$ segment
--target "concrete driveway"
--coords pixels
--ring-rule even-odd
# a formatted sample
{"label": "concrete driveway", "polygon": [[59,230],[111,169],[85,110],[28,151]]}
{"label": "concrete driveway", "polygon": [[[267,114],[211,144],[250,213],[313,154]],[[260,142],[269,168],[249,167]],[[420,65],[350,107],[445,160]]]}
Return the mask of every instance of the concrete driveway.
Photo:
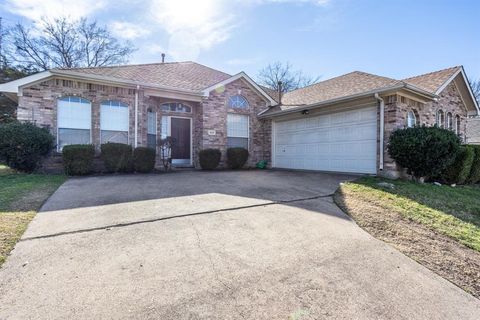
{"label": "concrete driveway", "polygon": [[479,319],[480,302],[468,294],[362,230],[333,204],[330,197],[340,182],[353,178],[345,175],[272,171],[254,171],[226,172],[182,172],[159,175],[138,175],[95,177],[70,179],[48,201],[32,223],[0,271],[0,319],[324,319]]}

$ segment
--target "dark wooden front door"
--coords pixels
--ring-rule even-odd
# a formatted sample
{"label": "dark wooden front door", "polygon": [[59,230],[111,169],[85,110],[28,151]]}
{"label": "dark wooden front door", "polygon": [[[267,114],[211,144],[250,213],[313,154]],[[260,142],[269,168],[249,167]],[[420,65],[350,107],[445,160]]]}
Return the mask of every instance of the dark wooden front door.
{"label": "dark wooden front door", "polygon": [[177,118],[171,117],[171,136],[174,140],[174,144],[172,150],[172,159],[190,159],[191,149],[191,140],[190,119],[181,118]]}

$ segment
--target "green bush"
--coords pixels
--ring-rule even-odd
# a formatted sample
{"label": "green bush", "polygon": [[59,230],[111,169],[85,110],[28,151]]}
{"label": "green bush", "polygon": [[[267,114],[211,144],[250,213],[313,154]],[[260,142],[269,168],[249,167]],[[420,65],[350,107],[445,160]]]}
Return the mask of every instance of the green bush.
{"label": "green bush", "polygon": [[144,147],[138,147],[134,149],[133,158],[134,168],[136,172],[147,173],[153,171],[153,170],[155,166],[155,156],[156,158],[155,150],[150,148]]}
{"label": "green bush", "polygon": [[248,151],[244,148],[228,148],[227,151],[227,164],[229,168],[234,169],[238,169],[243,167],[248,159],[249,155]]}
{"label": "green bush", "polygon": [[454,162],[441,174],[442,182],[449,184],[464,184],[469,176],[471,170],[475,155],[474,149],[470,146],[461,146],[457,155]]}
{"label": "green bush", "polygon": [[132,148],[130,145],[119,143],[107,143],[101,145],[101,157],[104,163],[106,172],[112,173],[123,172],[133,172],[133,155]]}
{"label": "green bush", "polygon": [[93,163],[95,152],[94,146],[89,144],[82,145],[78,144],[76,145],[68,145],[63,147],[62,152],[63,161],[65,173],[68,175],[86,175],[92,171]]}
{"label": "green bush", "polygon": [[472,166],[467,182],[471,184],[475,184],[479,182],[480,182],[480,145],[472,145],[470,146],[474,149],[475,155],[475,157],[473,161]]}
{"label": "green bush", "polygon": [[221,153],[219,149],[204,149],[199,152],[199,159],[200,165],[203,170],[211,170],[215,169],[218,165],[220,161],[221,157]]}
{"label": "green bush", "polygon": [[391,157],[401,166],[407,169],[407,172],[416,178],[425,177],[429,178],[437,176],[441,173],[455,161],[460,145],[460,141],[456,134],[452,131],[436,127],[429,127],[423,126],[421,127],[407,128],[394,131],[390,137],[388,147],[388,151]]}
{"label": "green bush", "polygon": [[27,172],[33,172],[38,166],[42,158],[48,154],[52,149],[54,145],[54,136],[45,128],[41,128],[29,123],[11,122],[13,123],[4,124],[0,126],[0,158],[3,159],[8,166],[14,169]]}

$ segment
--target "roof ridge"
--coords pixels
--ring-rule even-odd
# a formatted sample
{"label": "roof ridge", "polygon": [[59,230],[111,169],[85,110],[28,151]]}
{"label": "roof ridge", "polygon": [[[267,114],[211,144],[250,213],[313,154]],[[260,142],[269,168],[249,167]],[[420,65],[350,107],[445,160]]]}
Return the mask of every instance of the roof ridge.
{"label": "roof ridge", "polygon": [[58,70],[76,70],[83,69],[81,70],[88,69],[96,69],[105,68],[103,69],[110,68],[112,69],[115,68],[133,67],[144,66],[156,65],[175,64],[196,64],[211,69],[215,71],[225,73],[221,71],[214,69],[210,67],[193,61],[188,60],[186,61],[182,61],[160,62],[145,63],[127,64],[118,65],[102,66],[86,67],[66,68],[53,68],[53,70],[57,69]]}
{"label": "roof ridge", "polygon": [[430,75],[441,72],[446,71],[452,69],[458,69],[462,68],[462,65],[457,65],[459,66],[455,66],[446,68],[439,70],[426,73],[402,79],[402,81],[407,81],[412,79],[421,77]]}

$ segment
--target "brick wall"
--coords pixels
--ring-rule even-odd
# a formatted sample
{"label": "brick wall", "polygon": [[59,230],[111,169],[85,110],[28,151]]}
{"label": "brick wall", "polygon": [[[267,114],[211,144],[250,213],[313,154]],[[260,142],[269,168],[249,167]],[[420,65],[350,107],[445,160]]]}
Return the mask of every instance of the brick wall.
{"label": "brick wall", "polygon": [[467,117],[467,111],[455,86],[452,81],[441,93],[437,101],[429,102],[424,104],[400,95],[394,95],[385,98],[385,142],[384,165],[384,172],[378,174],[396,178],[401,175],[401,170],[389,156],[386,145],[392,132],[397,129],[406,127],[407,116],[407,112],[412,110],[416,116],[417,125],[423,125],[432,126],[436,124],[436,112],[441,109],[445,113],[444,121],[446,122],[446,115],[450,112],[454,121],[457,114],[460,118],[460,129],[459,134],[462,139],[465,138]]}
{"label": "brick wall", "polygon": [[[248,83],[240,79],[210,93],[210,96],[202,101],[203,113],[201,116],[203,120],[202,137],[199,148],[201,149],[212,148],[217,148],[221,150],[222,154],[221,166],[225,165],[227,138],[227,113],[245,114],[249,116],[250,127],[249,138],[249,150],[250,156],[247,165],[252,167],[259,161],[265,159],[270,163],[271,137],[271,120],[259,120],[256,115],[266,108],[266,102]],[[246,98],[249,104],[249,109],[232,109],[227,107],[228,98],[238,94]],[[209,130],[216,130],[214,135],[209,135]]]}
{"label": "brick wall", "polygon": [[[264,159],[270,161],[271,122],[267,120],[259,120],[255,115],[265,109],[265,101],[249,84],[242,80],[238,80],[227,85],[223,89],[214,91],[200,103],[149,96],[145,96],[143,91],[139,90],[138,121],[138,146],[147,146],[147,109],[157,112],[157,141],[161,135],[161,119],[163,115],[187,117],[192,118],[192,148],[193,162],[198,168],[198,151],[204,148],[220,148],[223,154],[222,165],[225,158],[227,137],[226,126],[227,112],[246,114],[250,116],[250,130],[249,151],[251,155],[248,163],[251,167],[258,161]],[[67,80],[57,79],[51,79],[24,89],[23,96],[19,96],[18,119],[22,121],[33,121],[39,126],[48,127],[56,137],[57,98],[65,96],[76,96],[84,98],[90,101],[92,106],[92,142],[99,151],[100,144],[100,103],[105,100],[118,100],[129,106],[130,117],[129,122],[129,144],[134,145],[135,114],[134,116],[135,91],[132,89]],[[233,109],[227,110],[226,104],[228,97],[241,93],[248,101],[250,106],[247,110]],[[164,102],[181,102],[192,107],[192,113],[163,112],[160,107]],[[208,130],[215,130],[215,135],[209,135]]]}
{"label": "brick wall", "polygon": [[17,119],[21,121],[32,121],[40,126],[49,128],[52,134],[56,137],[57,131],[57,99],[66,96],[76,96],[84,98],[91,102],[92,112],[92,142],[99,150],[100,142],[100,105],[102,101],[109,100],[117,100],[129,106],[130,119],[129,130],[129,143],[133,145],[134,141],[134,105],[135,97],[134,90],[130,89],[88,83],[76,81],[57,79],[52,79],[23,89],[23,95],[19,97],[19,104],[17,112]]}

